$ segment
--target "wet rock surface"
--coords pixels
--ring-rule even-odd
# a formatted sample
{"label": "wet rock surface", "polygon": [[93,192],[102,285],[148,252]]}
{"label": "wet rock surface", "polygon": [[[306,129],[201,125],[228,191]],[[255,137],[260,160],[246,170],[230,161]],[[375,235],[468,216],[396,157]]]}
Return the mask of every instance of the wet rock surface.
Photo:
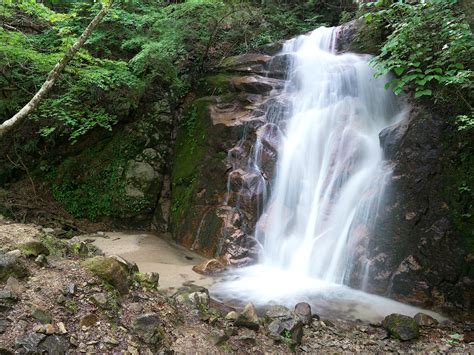
{"label": "wet rock surface", "polygon": [[361,233],[363,253],[358,256],[351,283],[357,288],[362,286],[364,277],[362,273],[357,271],[367,267],[368,271],[366,278],[368,291],[426,308],[436,309],[451,313],[473,311],[471,300],[474,294],[474,284],[472,274],[474,258],[468,248],[469,230],[460,230],[456,223],[455,209],[469,204],[455,194],[449,182],[455,168],[456,150],[446,143],[453,133],[453,129],[439,113],[434,112],[418,103],[409,102],[410,106],[406,119],[384,129],[380,134],[380,140],[388,169],[392,170],[385,194],[384,204],[375,222],[375,229],[371,238]]}
{"label": "wet rock surface", "polygon": [[[236,266],[248,265],[256,259],[258,252],[253,235],[253,228],[262,211],[278,152],[278,148],[281,137],[280,126],[269,122],[286,110],[288,104],[282,94],[286,69],[291,61],[289,56],[275,55],[276,47],[267,54],[258,52],[227,58],[218,69],[219,73],[208,77],[201,91],[204,96],[194,101],[189,112],[196,121],[196,134],[200,134],[196,142],[191,143],[185,138],[191,133],[187,130],[178,131],[176,159],[172,172],[172,203],[175,212],[173,225],[175,238],[182,244],[210,258],[222,257],[221,262]],[[261,170],[251,161],[256,149],[261,151]]]}

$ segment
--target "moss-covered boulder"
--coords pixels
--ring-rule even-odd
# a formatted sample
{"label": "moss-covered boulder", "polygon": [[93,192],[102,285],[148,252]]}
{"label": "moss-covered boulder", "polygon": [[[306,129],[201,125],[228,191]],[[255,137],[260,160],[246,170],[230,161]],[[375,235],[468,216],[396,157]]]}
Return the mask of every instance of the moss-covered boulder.
{"label": "moss-covered boulder", "polygon": [[390,314],[383,320],[382,324],[383,326],[391,337],[405,341],[415,339],[419,337],[419,327],[416,321],[411,317],[399,314]]}
{"label": "moss-covered boulder", "polygon": [[19,244],[15,247],[18,249],[26,256],[31,257],[36,257],[42,254],[45,255],[49,255],[50,253],[49,249],[40,241],[33,240],[23,243]]}
{"label": "moss-covered boulder", "polygon": [[116,288],[121,294],[126,294],[129,290],[130,280],[130,276],[123,265],[119,262],[113,258],[109,257],[98,256],[85,260],[81,265],[87,270],[100,279]]}

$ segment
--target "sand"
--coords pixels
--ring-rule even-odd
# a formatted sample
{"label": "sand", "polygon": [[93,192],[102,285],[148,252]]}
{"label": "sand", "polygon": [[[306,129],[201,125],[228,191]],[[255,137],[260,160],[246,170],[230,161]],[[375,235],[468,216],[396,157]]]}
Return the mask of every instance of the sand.
{"label": "sand", "polygon": [[129,261],[134,262],[138,265],[140,272],[158,272],[160,275],[159,283],[162,290],[171,293],[185,283],[192,283],[199,286],[208,287],[215,282],[214,278],[205,276],[195,273],[192,269],[193,266],[202,262],[205,258],[179,245],[172,241],[169,235],[157,235],[149,233],[117,232],[104,232],[103,235],[96,234],[79,236],[80,240],[90,242],[102,250],[107,255],[118,255]]}

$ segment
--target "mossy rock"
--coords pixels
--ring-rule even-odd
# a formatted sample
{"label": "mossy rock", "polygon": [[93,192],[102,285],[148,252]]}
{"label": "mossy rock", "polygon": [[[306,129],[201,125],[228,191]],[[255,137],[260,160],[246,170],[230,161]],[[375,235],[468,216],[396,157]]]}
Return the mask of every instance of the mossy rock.
{"label": "mossy rock", "polygon": [[417,323],[414,318],[407,316],[399,314],[390,314],[383,320],[382,324],[383,326],[391,337],[405,341],[415,339],[419,337],[419,327]]}
{"label": "mossy rock", "polygon": [[130,279],[129,275],[121,264],[121,263],[116,260],[112,258],[108,257],[97,256],[86,260],[82,262],[82,266],[87,270],[100,279],[116,288],[121,294],[125,294],[129,292]]}
{"label": "mossy rock", "polygon": [[36,257],[40,255],[41,254],[45,255],[49,255],[50,253],[49,249],[41,242],[39,241],[31,241],[23,243],[17,245],[16,248],[20,250],[25,256],[32,257]]}
{"label": "mossy rock", "polygon": [[11,276],[18,278],[22,278],[28,276],[28,271],[24,263],[13,255],[4,254],[0,254],[0,282],[4,282]]}
{"label": "mossy rock", "polygon": [[165,334],[161,324],[160,316],[155,313],[149,313],[140,316],[136,318],[133,322],[133,330],[143,339],[145,343],[153,345],[157,344],[165,338]]}

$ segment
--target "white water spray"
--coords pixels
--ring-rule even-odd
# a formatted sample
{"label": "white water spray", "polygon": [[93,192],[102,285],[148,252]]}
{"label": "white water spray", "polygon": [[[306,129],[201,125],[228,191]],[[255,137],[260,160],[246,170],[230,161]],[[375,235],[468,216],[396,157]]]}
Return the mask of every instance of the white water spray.
{"label": "white water spray", "polygon": [[289,69],[289,78],[284,95],[290,97],[291,107],[289,116],[277,123],[270,116],[266,119],[273,125],[285,126],[276,171],[276,176],[270,199],[255,229],[255,237],[262,246],[261,257],[258,265],[241,270],[236,280],[217,285],[214,291],[225,298],[231,296],[261,304],[273,301],[287,304],[304,299],[311,302],[311,296],[326,300],[345,299],[351,306],[359,309],[357,316],[363,318],[377,318],[390,309],[413,315],[417,309],[375,296],[352,290],[343,285],[350,271],[356,242],[350,239],[361,226],[367,230],[371,228],[383,195],[384,177],[388,172],[382,168],[382,152],[379,142],[379,132],[403,116],[392,93],[384,88],[387,78],[383,77],[375,79],[367,57],[348,53],[336,54],[334,49],[337,32],[336,28],[320,28],[306,36],[301,36],[286,43],[282,52],[294,58]]}

